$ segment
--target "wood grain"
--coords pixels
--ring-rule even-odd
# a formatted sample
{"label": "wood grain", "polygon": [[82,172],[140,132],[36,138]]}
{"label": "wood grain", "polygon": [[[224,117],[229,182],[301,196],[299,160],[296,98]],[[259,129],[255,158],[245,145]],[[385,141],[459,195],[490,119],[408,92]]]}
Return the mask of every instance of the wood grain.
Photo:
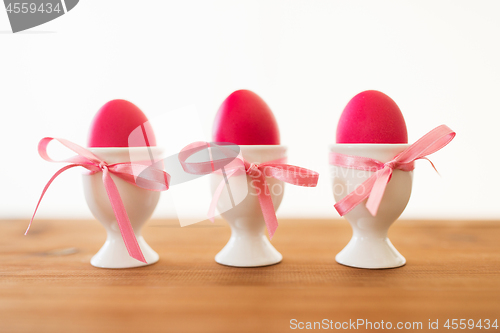
{"label": "wood grain", "polygon": [[334,257],[347,243],[351,234],[349,225],[343,220],[282,220],[272,244],[285,256],[283,262],[273,266],[257,268],[232,268],[216,264],[213,258],[229,239],[230,231],[223,221],[205,222],[183,228],[174,220],[151,220],[144,230],[144,237],[160,255],[160,261],[148,267],[118,270],[92,268],[89,261],[105,241],[105,230],[95,221],[57,221],[37,220],[28,236],[22,236],[28,221],[0,221],[0,332],[282,332],[299,331],[290,329],[290,320],[312,322],[326,319],[338,322],[361,319],[381,322],[423,322],[423,331],[428,331],[428,322],[439,319],[440,326],[448,319],[500,319],[500,221],[398,221],[389,232],[392,242],[407,259],[407,265],[401,268],[385,270],[367,270],[345,267],[336,263]]}

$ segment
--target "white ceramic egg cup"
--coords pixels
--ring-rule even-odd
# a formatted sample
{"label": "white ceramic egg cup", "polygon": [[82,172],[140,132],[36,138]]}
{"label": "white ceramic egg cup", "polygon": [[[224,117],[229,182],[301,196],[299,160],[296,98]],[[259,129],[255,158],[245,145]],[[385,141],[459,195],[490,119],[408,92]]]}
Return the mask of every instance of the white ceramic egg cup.
{"label": "white ceramic egg cup", "polygon": [[[218,210],[224,212],[220,215],[227,221],[231,229],[231,236],[227,244],[215,257],[216,262],[223,265],[238,267],[254,267],[272,265],[281,262],[283,257],[274,247],[267,238],[263,214],[260,206],[256,189],[250,182],[254,179],[244,174],[232,176],[235,177],[246,177],[246,182],[234,182],[248,186],[248,195],[232,209],[229,197],[221,196],[217,204]],[[286,157],[286,147],[279,145],[241,145],[240,147],[242,156],[247,162],[260,164]],[[282,200],[284,191],[284,182],[274,178],[266,177],[270,191],[275,211],[277,210]],[[213,173],[211,177],[212,192],[224,181],[222,174]],[[280,187],[280,191],[275,190]]]}
{"label": "white ceramic egg cup", "polygon": [[[91,263],[94,267],[107,268],[127,268],[143,266],[153,264],[159,260],[159,256],[146,242],[141,234],[142,227],[151,216],[159,200],[160,192],[147,190],[128,183],[112,174],[110,175],[115,183],[134,231],[137,241],[147,263],[142,262],[130,257],[124,242],[102,180],[102,172],[91,175],[83,174],[83,187],[86,201],[93,215],[105,228],[107,232],[107,238],[105,243],[96,255],[92,256]],[[123,148],[87,148],[95,155],[109,164],[117,163],[130,162],[132,155],[135,161],[148,161],[152,155],[156,161],[162,151],[157,147],[125,147]]]}
{"label": "white ceramic egg cup", "polygon": [[[411,194],[413,173],[395,169],[387,186],[376,216],[372,216],[365,206],[366,199],[348,213],[344,215],[352,227],[353,235],[349,243],[336,257],[337,262],[344,265],[358,268],[375,269],[393,268],[405,265],[406,260],[394,247],[388,237],[388,231],[390,227],[405,209]],[[408,147],[408,144],[337,144],[330,146],[330,151],[341,154],[372,158],[384,163],[389,161]],[[373,174],[373,172],[345,168],[331,165],[330,169],[332,177],[334,197],[337,202],[353,191]]]}

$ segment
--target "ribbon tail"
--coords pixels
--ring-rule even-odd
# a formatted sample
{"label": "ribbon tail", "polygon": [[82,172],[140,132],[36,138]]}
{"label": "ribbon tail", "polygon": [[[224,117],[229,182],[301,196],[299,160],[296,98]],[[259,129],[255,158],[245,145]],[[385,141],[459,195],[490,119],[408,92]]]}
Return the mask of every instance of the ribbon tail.
{"label": "ribbon tail", "polygon": [[369,211],[372,216],[376,216],[380,204],[384,194],[385,190],[390,178],[392,171],[390,168],[385,168],[375,173],[376,179],[369,195],[366,205],[367,210]]}
{"label": "ribbon tail", "polygon": [[36,213],[43,198],[46,192],[53,181],[63,172],[71,168],[78,166],[81,166],[78,164],[73,164],[66,166],[57,171],[51,178],[45,186],[40,197],[32,217],[26,230],[24,235],[27,235],[28,231],[29,231],[36,214]]}
{"label": "ribbon tail", "polygon": [[267,182],[264,174],[261,174],[258,184],[258,187],[260,191],[258,197],[261,208],[266,225],[270,239],[274,236],[275,231],[277,230],[278,224],[274,207],[269,191]]}
{"label": "ribbon tail", "polygon": [[430,159],[426,157],[422,157],[421,159],[424,159],[428,161],[431,165],[435,171],[440,177],[441,175],[437,169],[434,164]]}
{"label": "ribbon tail", "polygon": [[348,213],[369,196],[374,184],[376,180],[376,175],[374,174],[364,182],[358,186],[355,190],[350,193],[341,200],[334,205],[335,208],[338,212],[341,217]]}
{"label": "ribbon tail", "polygon": [[115,214],[120,231],[126,247],[130,256],[142,262],[147,263],[139,246],[124,206],[115,183],[112,179],[107,168],[103,168],[103,182],[113,210]]}

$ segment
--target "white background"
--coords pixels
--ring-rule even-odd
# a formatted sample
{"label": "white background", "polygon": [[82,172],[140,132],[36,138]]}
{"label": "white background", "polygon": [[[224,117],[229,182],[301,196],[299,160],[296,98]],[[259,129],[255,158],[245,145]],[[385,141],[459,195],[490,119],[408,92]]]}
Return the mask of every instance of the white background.
{"label": "white background", "polygon": [[[200,113],[203,130],[209,141],[214,116],[220,104],[232,91],[243,88],[255,91],[271,106],[280,127],[282,144],[289,146],[289,163],[313,169],[321,173],[318,189],[287,186],[284,200],[278,212],[278,217],[336,217],[327,166],[328,145],[334,143],[337,120],[349,99],[363,90],[376,89],[388,94],[398,103],[405,117],[411,143],[439,124],[446,124],[458,133],[451,144],[431,157],[442,176],[438,176],[426,161],[417,162],[412,197],[403,218],[500,219],[499,142],[500,106],[500,1],[164,1],[82,0],[72,11],[56,20],[22,33],[11,34],[6,11],[0,9],[0,71],[1,149],[0,218],[30,218],[44,184],[61,165],[45,162],[37,154],[37,143],[44,136],[62,137],[85,146],[89,124],[94,114],[108,100],[119,98],[128,99],[140,107],[151,119],[178,108],[194,105]],[[91,216],[84,199],[79,171],[71,170],[60,176],[49,190],[39,211],[39,218],[87,218]],[[155,213],[155,217],[175,217],[170,195],[164,195]],[[203,213],[197,206],[197,192],[181,204],[195,213]],[[162,123],[156,131],[171,131],[176,125]]]}

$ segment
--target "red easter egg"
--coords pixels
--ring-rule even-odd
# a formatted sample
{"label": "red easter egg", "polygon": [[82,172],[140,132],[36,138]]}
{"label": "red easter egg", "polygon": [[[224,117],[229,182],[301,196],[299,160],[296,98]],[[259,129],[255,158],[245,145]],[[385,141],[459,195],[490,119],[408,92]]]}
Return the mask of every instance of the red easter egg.
{"label": "red easter egg", "polygon": [[388,96],[378,91],[372,90],[359,93],[350,100],[343,112],[338,123],[336,137],[336,143],[369,143],[392,144],[401,144],[408,143],[408,138],[406,124],[403,116],[397,104]]}
{"label": "red easter egg", "polygon": [[227,142],[242,145],[280,145],[280,136],[278,126],[275,118],[269,106],[256,94],[248,90],[239,90],[234,92],[226,98],[220,107],[216,115],[213,127],[213,140],[216,142]]}
{"label": "red easter egg", "polygon": [[[152,128],[143,112],[137,106],[130,102],[125,100],[117,99],[108,102],[102,106],[95,116],[91,124],[88,140],[88,147],[133,147],[156,146],[156,140]],[[130,136],[135,129],[137,132],[140,127],[143,134]]]}

